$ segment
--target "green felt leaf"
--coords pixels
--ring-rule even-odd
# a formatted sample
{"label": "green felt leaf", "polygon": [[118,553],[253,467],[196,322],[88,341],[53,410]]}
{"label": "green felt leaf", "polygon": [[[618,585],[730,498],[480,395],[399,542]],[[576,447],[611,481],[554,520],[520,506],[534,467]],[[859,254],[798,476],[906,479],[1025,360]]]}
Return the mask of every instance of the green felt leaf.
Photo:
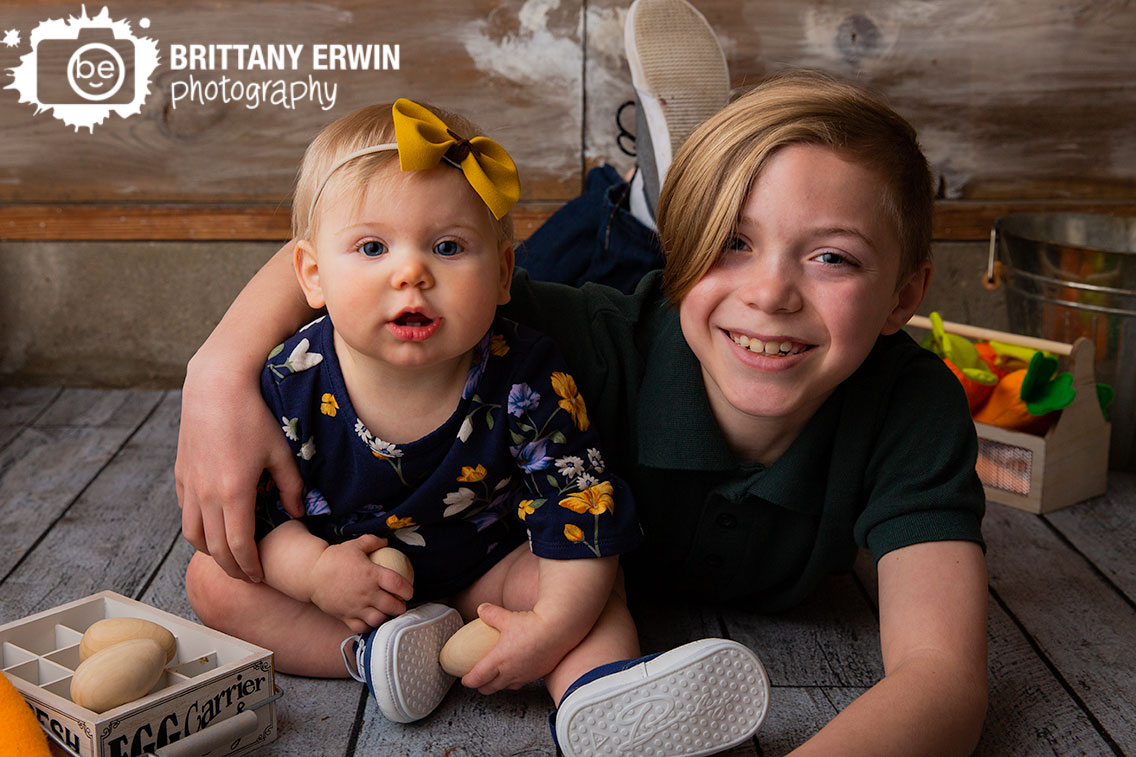
{"label": "green felt leaf", "polygon": [[1057,359],[1043,354],[1039,352],[1033,356],[1023,382],[1020,397],[1025,402],[1027,411],[1031,414],[1037,416],[1065,408],[1071,404],[1076,394],[1071,373],[1063,372],[1055,375],[1058,365]]}
{"label": "green felt leaf", "polygon": [[1104,384],[1097,384],[1096,387],[1098,402],[1105,420],[1109,421],[1109,409],[1115,398],[1115,391],[1110,385]]}

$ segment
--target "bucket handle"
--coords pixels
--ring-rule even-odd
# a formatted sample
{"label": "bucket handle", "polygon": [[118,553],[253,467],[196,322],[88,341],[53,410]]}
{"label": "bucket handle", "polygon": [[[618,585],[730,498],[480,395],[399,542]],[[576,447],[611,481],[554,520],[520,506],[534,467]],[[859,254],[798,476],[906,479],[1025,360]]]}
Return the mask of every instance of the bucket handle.
{"label": "bucket handle", "polygon": [[990,234],[987,267],[982,279],[982,286],[986,289],[992,291],[1000,288],[1002,277],[1002,264],[996,260],[996,246],[997,232],[996,228],[992,228]]}

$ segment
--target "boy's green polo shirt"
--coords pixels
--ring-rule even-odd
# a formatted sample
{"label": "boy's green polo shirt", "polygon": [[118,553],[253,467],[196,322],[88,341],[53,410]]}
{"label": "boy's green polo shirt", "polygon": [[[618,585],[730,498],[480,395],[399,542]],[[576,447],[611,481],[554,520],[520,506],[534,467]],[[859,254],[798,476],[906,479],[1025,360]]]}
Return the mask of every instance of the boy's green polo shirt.
{"label": "boy's green polo shirt", "polygon": [[676,310],[665,304],[658,271],[647,276],[632,296],[591,284],[579,289],[530,280],[518,270],[506,314],[550,334],[562,349],[605,445],[605,458],[631,483],[647,539],[644,547],[624,559],[636,591],[648,584],[710,600],[743,602],[768,611],[800,602],[830,572],[849,569],[858,546],[869,548],[877,559],[892,549],[926,541],[964,539],[981,543],[980,523],[986,501],[975,471],[976,436],[961,387],[941,361],[902,333],[880,338],[864,364],[836,390],[778,461],[769,467],[737,461],[724,440],[709,407],[698,362],[682,337]]}

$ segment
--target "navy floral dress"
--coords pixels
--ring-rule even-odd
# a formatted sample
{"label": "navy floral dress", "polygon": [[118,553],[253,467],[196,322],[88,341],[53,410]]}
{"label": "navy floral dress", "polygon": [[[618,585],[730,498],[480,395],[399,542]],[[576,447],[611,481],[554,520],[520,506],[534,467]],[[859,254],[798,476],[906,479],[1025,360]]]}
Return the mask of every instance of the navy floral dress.
{"label": "navy floral dress", "polygon": [[[590,426],[586,406],[551,339],[500,317],[476,347],[461,402],[447,421],[425,437],[397,446],[374,436],[355,415],[333,347],[333,325],[325,316],[306,326],[271,352],[262,375],[262,392],[295,452],[304,484],[305,524],[312,533],[334,544],[368,533],[384,537],[409,557],[415,570],[415,599],[440,598],[467,586],[527,538],[535,555],[556,559],[590,558],[625,553],[638,545],[642,537],[627,484],[606,472],[597,434]],[[287,519],[266,472],[258,503],[258,539]]]}

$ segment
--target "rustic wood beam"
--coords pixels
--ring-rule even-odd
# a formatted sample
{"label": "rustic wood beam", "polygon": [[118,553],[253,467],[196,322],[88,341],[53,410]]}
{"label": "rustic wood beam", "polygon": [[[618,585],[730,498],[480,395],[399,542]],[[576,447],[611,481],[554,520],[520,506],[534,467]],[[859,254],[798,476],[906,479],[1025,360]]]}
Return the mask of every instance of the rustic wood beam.
{"label": "rustic wood beam", "polygon": [[[289,238],[290,208],[284,205],[124,204],[0,204],[0,241],[281,241]],[[1094,212],[1136,216],[1136,200],[1100,201],[996,200],[942,201],[936,204],[933,238],[944,241],[977,241],[987,239],[994,220],[1002,215],[1021,212]],[[527,238],[560,204],[547,202],[524,202],[513,212],[517,239]]]}
{"label": "rustic wood beam", "polygon": [[[290,238],[290,207],[285,205],[117,204],[0,204],[0,241],[282,241]],[[515,235],[519,239],[527,238],[560,205],[556,203],[523,203],[514,212]]]}

